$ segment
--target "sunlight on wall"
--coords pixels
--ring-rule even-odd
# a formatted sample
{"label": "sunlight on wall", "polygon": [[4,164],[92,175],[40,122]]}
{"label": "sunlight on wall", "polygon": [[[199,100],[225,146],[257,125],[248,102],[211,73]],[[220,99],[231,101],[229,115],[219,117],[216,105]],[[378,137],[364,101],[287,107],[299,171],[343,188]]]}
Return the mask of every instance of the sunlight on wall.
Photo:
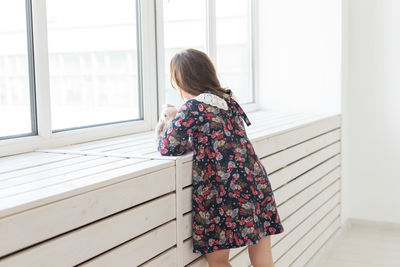
{"label": "sunlight on wall", "polygon": [[341,1],[331,0],[288,0],[276,1],[260,1],[260,83],[261,107],[267,109],[304,110],[313,111],[340,111],[341,65]]}

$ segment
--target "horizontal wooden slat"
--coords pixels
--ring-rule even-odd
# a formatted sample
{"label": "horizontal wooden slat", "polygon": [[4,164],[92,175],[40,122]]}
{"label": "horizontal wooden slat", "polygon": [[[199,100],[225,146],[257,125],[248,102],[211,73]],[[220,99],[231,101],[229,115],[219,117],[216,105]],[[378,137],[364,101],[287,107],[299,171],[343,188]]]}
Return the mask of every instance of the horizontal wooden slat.
{"label": "horizontal wooden slat", "polygon": [[284,167],[298,160],[334,143],[340,140],[340,130],[338,129],[316,137],[278,152],[267,157],[262,159],[262,160],[268,164],[268,172],[272,172]]}
{"label": "horizontal wooden slat", "polygon": [[340,206],[338,206],[334,209],[325,217],[319,222],[307,233],[301,238],[299,240],[293,247],[291,247],[289,251],[279,259],[274,259],[276,267],[286,267],[291,265],[296,258],[300,256],[305,249],[312,244],[315,239],[322,233],[331,225],[335,225],[336,229],[340,221],[340,216],[339,218],[340,210]]}
{"label": "horizontal wooden slat", "polygon": [[272,235],[271,241],[274,245],[277,243],[294,229],[298,225],[315,211],[319,207],[323,205],[323,203],[327,201],[327,199],[334,198],[338,202],[340,202],[340,191],[333,191],[336,189],[330,186],[316,196],[288,217],[282,220],[283,225],[285,230],[284,232],[277,235]]}
{"label": "horizontal wooden slat", "polygon": [[[270,182],[273,190],[276,190],[280,187],[304,173],[315,167],[319,164],[332,157],[339,153],[340,153],[340,142],[336,142],[308,156],[289,165],[284,168],[277,171],[269,175]],[[262,162],[266,168],[268,174],[268,162],[262,161]]]}
{"label": "horizontal wooden slat", "polygon": [[338,191],[340,188],[339,169],[335,169],[335,170],[331,172],[303,191],[287,201],[283,203],[278,207],[281,218],[286,218],[291,214],[309,201],[325,188],[331,185],[334,192]]}
{"label": "horizontal wooden slat", "polygon": [[[196,267],[203,267],[208,266],[204,256],[201,256],[201,254],[192,252],[193,247],[192,246],[192,241],[191,239],[187,239],[185,240],[184,241],[183,252],[183,256],[185,260],[185,266]],[[241,246],[243,247],[233,248],[230,249],[229,258],[232,259],[244,251],[248,249],[247,248],[246,246]],[[192,260],[191,262],[189,261]]]}
{"label": "horizontal wooden slat", "polygon": [[194,261],[188,264],[187,264],[183,266],[192,267],[207,267],[208,265],[208,264],[205,257],[204,256],[200,256],[200,255],[199,253],[199,257]]}
{"label": "horizontal wooden slat", "polygon": [[[315,182],[319,179],[327,174],[340,165],[340,155],[337,155],[322,163],[316,167],[304,173],[288,183],[284,186],[281,187],[274,191],[275,201],[280,204],[286,201]],[[273,175],[270,176],[273,177]]]}
{"label": "horizontal wooden slat", "polygon": [[84,151],[97,150],[101,148],[111,145],[124,143],[122,144],[130,144],[138,142],[138,143],[142,142],[142,140],[148,141],[149,137],[152,134],[149,132],[145,132],[143,133],[138,133],[121,136],[110,138],[103,139],[94,141],[71,145],[65,146],[64,145],[63,149]]}
{"label": "horizontal wooden slat", "polygon": [[[195,259],[191,262],[187,263],[185,263],[185,266],[196,267],[204,267],[208,266],[208,264],[204,256],[201,256],[200,254],[192,252],[192,242],[190,239],[186,239],[184,245],[184,252],[183,250],[184,256],[188,259]],[[230,263],[234,266],[248,266],[246,265],[239,265],[239,263],[247,262],[245,259],[247,258],[248,262],[249,265],[250,263],[246,245],[242,247],[236,248],[231,248],[229,253]],[[235,258],[240,257],[239,261]],[[186,256],[184,255],[187,254]]]}
{"label": "horizontal wooden slat", "polygon": [[244,249],[239,253],[232,258],[231,258],[230,262],[232,266],[251,266],[251,264],[248,248]]}
{"label": "horizontal wooden slat", "polygon": [[[259,128],[265,129],[263,127],[267,127],[272,124],[275,124],[275,122],[280,122],[294,118],[298,118],[300,116],[304,116],[304,114],[290,112],[285,112],[274,110],[269,110],[267,111],[263,111],[253,112],[247,113],[248,116],[252,123],[252,125],[248,126],[244,124],[248,128],[247,132],[257,132]],[[256,125],[258,127],[253,127]]]}
{"label": "horizontal wooden slat", "polygon": [[[176,244],[176,221],[174,220],[147,233],[126,243],[107,252],[87,262],[77,265],[87,267],[91,266],[98,267],[107,267],[111,266],[115,267],[122,266],[137,266],[145,262],[156,255]],[[177,266],[175,265],[166,265],[165,261],[163,264],[157,266]],[[174,262],[173,258],[170,262]]]}
{"label": "horizontal wooden slat", "polygon": [[177,251],[176,246],[175,246],[157,256],[152,259],[151,259],[140,265],[138,266],[141,267],[150,267],[169,266],[177,266]]}
{"label": "horizontal wooden slat", "polygon": [[99,174],[106,171],[134,164],[139,161],[137,159],[131,160],[126,160],[118,158],[102,157],[98,157],[97,159],[83,162],[69,166],[69,168],[60,168],[60,172],[46,172],[35,175],[31,175],[27,177],[23,177],[24,182],[22,183],[21,179],[14,178],[10,182],[15,182],[9,184],[6,188],[0,189],[0,198],[6,198],[15,195],[22,194],[26,194],[32,191],[57,184],[63,183],[90,175]]}
{"label": "horizontal wooden slat", "polygon": [[277,259],[287,252],[289,247],[291,247],[303,237],[303,235],[312,229],[313,226],[315,225],[332,210],[337,207],[336,211],[338,215],[340,211],[339,201],[338,203],[337,199],[331,198],[332,199],[320,207],[313,213],[310,215],[302,222],[293,229],[291,229],[289,233],[282,239],[277,243],[273,243],[273,248],[274,258]]}
{"label": "horizontal wooden slat", "polygon": [[35,157],[29,158],[25,158],[19,162],[16,157],[16,159],[9,162],[6,158],[0,158],[0,174],[24,169],[45,164],[48,164],[54,162],[60,161],[71,158],[76,157],[76,155],[57,154],[47,153],[40,153]]}
{"label": "horizontal wooden slat", "polygon": [[[331,116],[333,117],[326,118],[316,121],[312,121],[306,125],[301,123],[296,127],[285,126],[283,130],[279,131],[274,130],[270,132],[265,132],[258,137],[253,136],[253,137],[250,136],[251,141],[260,159],[266,156],[309,139],[318,135],[325,133],[334,129],[340,127],[340,116]],[[260,143],[265,143],[266,141],[267,145],[260,145]]]}
{"label": "horizontal wooden slat", "polygon": [[27,162],[35,158],[46,157],[51,156],[51,155],[38,152],[28,152],[26,153],[22,153],[14,155],[0,157],[0,163],[1,165],[5,164],[22,162],[26,161]]}
{"label": "horizontal wooden slat", "polygon": [[8,186],[8,183],[14,183],[14,181],[19,179],[22,182],[29,178],[33,175],[37,175],[39,173],[43,174],[44,172],[49,173],[57,173],[58,169],[70,166],[79,163],[94,160],[100,158],[95,156],[86,156],[76,155],[75,157],[69,158],[61,161],[53,162],[46,164],[32,167],[11,172],[5,173],[0,175],[0,188],[4,188]]}
{"label": "horizontal wooden slat", "polygon": [[150,152],[156,150],[158,146],[158,143],[152,139],[149,139],[148,141],[142,144],[126,146],[122,146],[118,148],[113,148],[109,150],[105,151],[101,151],[104,153],[112,152],[126,154],[135,153],[143,155],[145,155]]}
{"label": "horizontal wooden slat", "polygon": [[[315,115],[306,114],[304,113],[282,114],[278,114],[269,116],[269,113],[264,113],[266,114],[264,119],[262,118],[252,121],[252,125],[248,126],[245,124],[247,134],[252,137],[265,136],[265,132],[280,129],[289,125],[292,127],[301,123],[304,123],[311,119],[315,119]],[[250,127],[253,125],[257,125],[257,127]]]}
{"label": "horizontal wooden slat", "polygon": [[0,242],[0,256],[4,255],[66,232],[120,211],[126,209],[175,190],[175,167],[170,167],[154,172],[153,172],[82,194],[58,201],[7,217],[0,219],[0,239],[8,242]]}
{"label": "horizontal wooden slat", "polygon": [[321,117],[320,114],[300,113],[291,114],[286,116],[281,116],[278,120],[274,120],[271,124],[268,120],[262,120],[258,123],[256,128],[251,129],[251,127],[246,131],[252,140],[258,140],[276,132],[282,133],[288,130],[293,130],[299,127],[313,123],[326,118],[326,116]]}
{"label": "horizontal wooden slat", "polygon": [[50,186],[36,190],[30,194],[21,194],[9,197],[4,199],[0,199],[0,218],[39,206],[43,205],[66,198],[119,182],[146,174],[146,173],[156,171],[170,166],[174,164],[172,161],[156,160],[147,160],[139,164],[135,164],[104,172],[100,174],[91,175],[63,183]]}
{"label": "horizontal wooden slat", "polygon": [[[206,265],[202,265],[202,264],[206,263],[200,259],[205,257],[200,255],[202,254],[197,253],[193,253],[193,245],[191,236],[190,238],[183,237],[184,241],[183,248],[183,252],[182,250],[184,261],[184,265],[191,266],[208,266]],[[230,251],[230,258],[233,258],[244,250],[246,250],[245,246],[237,248],[231,248]]]}
{"label": "horizontal wooden slat", "polygon": [[[0,265],[5,267],[10,266],[60,266],[71,266],[82,262],[123,243],[174,218],[176,213],[175,206],[175,194],[169,194],[165,196],[151,201],[136,207],[106,218],[74,231],[65,234],[45,242],[4,258],[0,261]],[[176,235],[172,234],[175,239],[168,241],[176,243]],[[175,227],[172,225],[168,229],[170,233]]]}
{"label": "horizontal wooden slat", "polygon": [[323,233],[317,237],[310,246],[305,249],[300,255],[292,264],[292,266],[306,266],[307,262],[313,257],[324,244],[324,243],[329,239],[341,228],[340,223],[340,219],[338,218],[326,229],[325,229]]}

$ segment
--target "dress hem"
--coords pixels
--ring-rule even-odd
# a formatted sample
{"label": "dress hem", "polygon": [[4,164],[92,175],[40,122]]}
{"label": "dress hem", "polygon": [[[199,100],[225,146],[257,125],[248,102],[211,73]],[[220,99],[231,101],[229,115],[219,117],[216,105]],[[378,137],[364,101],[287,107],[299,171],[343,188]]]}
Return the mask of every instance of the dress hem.
{"label": "dress hem", "polygon": [[[193,248],[192,252],[195,253],[203,255],[206,254],[214,252],[220,250],[227,249],[231,249],[243,247],[257,244],[262,238],[267,236],[276,235],[284,232],[285,231],[283,227],[282,227],[280,232],[276,232],[272,234],[268,231],[263,232],[263,234],[261,237],[257,236],[258,237],[255,242],[251,241],[251,242],[247,244],[245,243],[241,245],[233,245],[229,247],[220,246],[216,245],[212,246],[206,253],[204,250],[200,250]],[[216,249],[213,248],[215,247]]]}

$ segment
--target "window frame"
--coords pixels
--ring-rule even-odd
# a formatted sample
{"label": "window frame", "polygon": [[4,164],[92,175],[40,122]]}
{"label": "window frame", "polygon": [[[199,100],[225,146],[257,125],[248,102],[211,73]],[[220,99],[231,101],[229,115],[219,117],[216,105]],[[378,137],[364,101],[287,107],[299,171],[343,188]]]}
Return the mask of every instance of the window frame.
{"label": "window frame", "polygon": [[[163,104],[166,100],[165,93],[165,80],[164,59],[164,47],[163,18],[162,0],[132,0],[137,2],[138,28],[138,36],[140,41],[138,57],[140,62],[141,87],[143,118],[138,120],[125,122],[117,122],[53,132],[51,125],[50,83],[48,49],[46,0],[26,0],[28,25],[28,49],[30,49],[29,66],[31,90],[31,100],[32,134],[13,135],[12,138],[0,139],[0,157],[43,149],[64,146],[148,131],[154,130],[158,120],[159,113]],[[258,0],[250,0],[250,16],[249,31],[251,43],[251,71],[252,87],[254,99],[252,103],[241,103],[245,112],[259,111],[258,50]],[[207,10],[206,19],[207,30],[206,47],[211,59],[215,62],[216,55],[215,30],[215,0],[205,0]]]}
{"label": "window frame", "polygon": [[31,0],[25,0],[24,5],[25,3],[26,35],[27,55],[28,77],[28,84],[30,111],[30,122],[31,128],[30,126],[31,133],[13,134],[5,136],[0,136],[0,141],[9,139],[35,135],[37,134],[37,123],[36,100],[35,78],[34,67],[33,45],[32,12],[32,5]]}
{"label": "window frame", "polygon": [[[250,13],[249,22],[249,29],[248,29],[250,44],[250,55],[251,65],[250,70],[251,88],[253,91],[253,101],[246,103],[240,103],[245,112],[252,112],[260,109],[259,96],[259,82],[258,78],[259,64],[258,60],[259,56],[258,47],[258,0],[251,0],[248,1]],[[166,102],[165,91],[165,80],[169,77],[165,77],[165,72],[164,67],[165,61],[164,44],[163,9],[163,0],[155,0],[156,4],[156,16],[157,48],[157,58],[158,66],[157,64],[158,76],[158,91],[161,92],[159,96],[160,110],[162,103]],[[206,41],[205,45],[207,53],[212,61],[215,63],[217,54],[216,47],[216,0],[205,0],[206,10]]]}
{"label": "window frame", "polygon": [[80,128],[75,128],[62,131],[52,131],[51,120],[50,87],[47,28],[47,19],[46,0],[26,0],[27,9],[31,9],[31,14],[27,13],[27,17],[31,17],[32,22],[30,35],[32,42],[32,48],[33,52],[29,57],[29,61],[32,62],[32,69],[30,69],[30,77],[36,90],[31,98],[32,106],[36,109],[31,112],[36,120],[32,120],[32,124],[37,125],[37,131],[22,136],[0,140],[0,156],[4,156],[47,148],[52,148],[90,141],[153,130],[157,122],[157,115],[158,111],[153,108],[158,106],[157,95],[157,74],[154,66],[156,65],[155,48],[155,10],[153,1],[133,0],[136,1],[138,21],[137,28],[138,32],[139,48],[138,56],[141,67],[139,72],[141,87],[139,90],[142,97],[142,104],[141,109],[142,119],[125,122],[114,122],[93,126],[84,126]]}

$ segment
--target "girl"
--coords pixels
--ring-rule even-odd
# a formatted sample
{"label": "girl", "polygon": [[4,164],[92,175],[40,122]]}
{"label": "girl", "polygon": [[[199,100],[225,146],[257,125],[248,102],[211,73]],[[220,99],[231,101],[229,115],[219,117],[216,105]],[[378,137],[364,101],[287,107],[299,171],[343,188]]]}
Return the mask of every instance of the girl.
{"label": "girl", "polygon": [[222,88],[216,74],[215,68],[207,55],[200,51],[193,49],[187,49],[179,53],[175,54],[170,63],[171,83],[174,88],[178,87],[181,97],[185,101],[178,110],[177,116],[173,120],[171,125],[164,133],[158,144],[158,151],[163,155],[175,156],[185,154],[188,150],[188,143],[190,138],[193,152],[192,189],[192,208],[193,221],[192,228],[193,252],[204,254],[210,267],[229,266],[229,248],[248,246],[250,261],[254,267],[267,267],[274,266],[271,252],[270,235],[282,233],[284,229],[281,223],[274,197],[266,170],[260,161],[247,135],[243,121],[249,126],[251,122],[236,100],[231,90]]}

